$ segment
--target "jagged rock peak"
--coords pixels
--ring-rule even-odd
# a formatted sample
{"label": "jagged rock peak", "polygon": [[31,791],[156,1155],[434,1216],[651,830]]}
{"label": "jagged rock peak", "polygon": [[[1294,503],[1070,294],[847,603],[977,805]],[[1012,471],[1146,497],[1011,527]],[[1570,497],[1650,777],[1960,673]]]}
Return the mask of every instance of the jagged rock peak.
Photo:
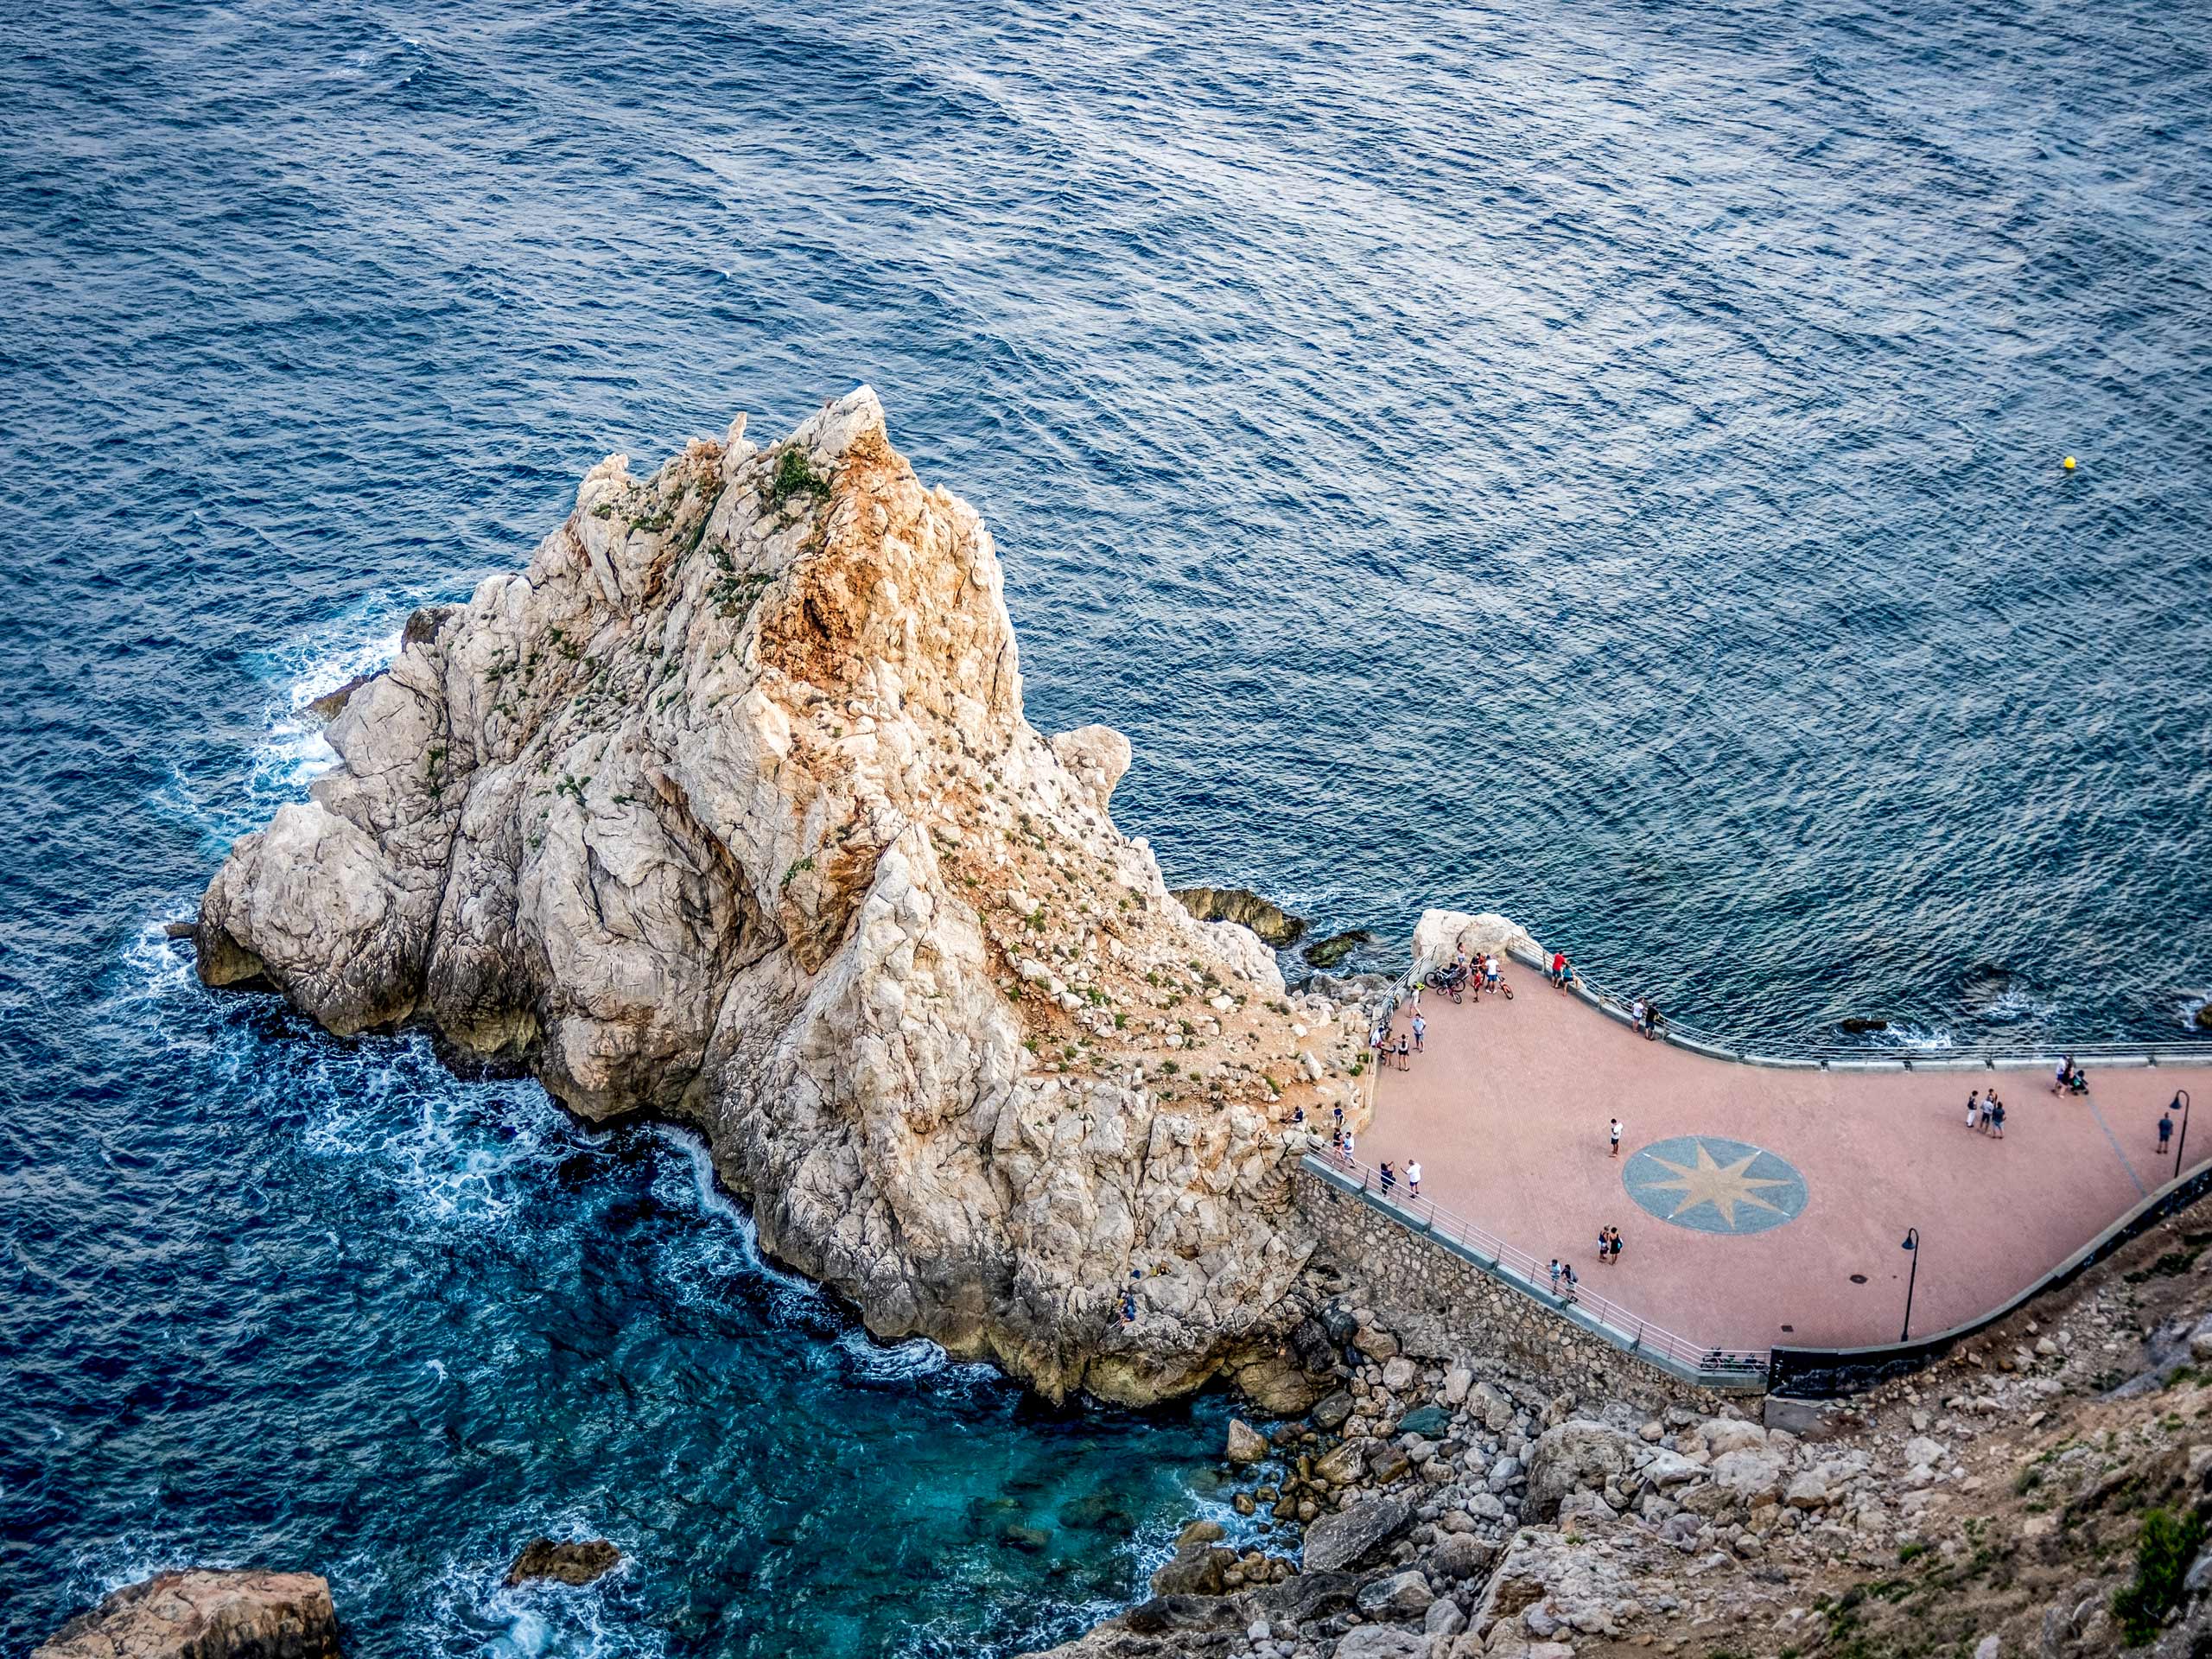
{"label": "jagged rock peak", "polygon": [[614,455],[585,475],[573,511],[519,573],[488,576],[466,604],[418,612],[391,666],[348,694],[327,728],[339,765],[233,850],[204,895],[195,939],[207,982],[274,987],[334,1033],[426,1022],[458,1056],[526,1063],[569,1109],[594,1121],[645,1110],[698,1127],[724,1182],[753,1201],[765,1247],[854,1298],[879,1335],[929,1334],[958,1354],[990,1357],[1043,1389],[1138,1401],[1192,1387],[1223,1368],[1296,1403],[1275,1338],[1311,1240],[1288,1203],[1287,1168],[1335,1103],[1357,1117],[1357,1013],[1287,994],[1270,956],[1245,928],[1196,921],[1168,896],[1147,846],[1117,831],[1107,810],[1130,746],[1102,727],[1044,738],[1024,720],[1016,648],[991,535],[965,502],[917,481],[865,387],[826,406],[778,445],[698,441],[642,479]]}

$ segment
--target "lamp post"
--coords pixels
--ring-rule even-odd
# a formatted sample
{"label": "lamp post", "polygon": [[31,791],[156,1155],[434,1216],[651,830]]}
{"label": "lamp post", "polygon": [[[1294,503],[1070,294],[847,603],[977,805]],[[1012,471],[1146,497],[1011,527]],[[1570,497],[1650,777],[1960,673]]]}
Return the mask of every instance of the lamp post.
{"label": "lamp post", "polygon": [[2177,1090],[2174,1103],[2182,1108],[2182,1122],[2177,1143],[2175,1175],[2177,1179],[2183,1166],[2182,1160],[2183,1149],[2185,1146],[2186,1132],[2189,1115],[2190,1096],[2186,1089]]}
{"label": "lamp post", "polygon": [[1916,1283],[1919,1240],[1916,1228],[1909,1228],[1901,1247],[1912,1256],[1908,1282],[1908,1293],[1904,1324],[1900,1337],[1900,1344],[1909,1340],[1910,1325],[1913,1291]]}

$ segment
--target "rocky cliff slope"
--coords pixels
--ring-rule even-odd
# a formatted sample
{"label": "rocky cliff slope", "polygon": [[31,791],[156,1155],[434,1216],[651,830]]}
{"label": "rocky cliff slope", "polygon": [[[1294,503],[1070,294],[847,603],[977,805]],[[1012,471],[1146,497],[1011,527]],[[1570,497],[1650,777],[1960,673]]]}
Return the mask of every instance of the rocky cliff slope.
{"label": "rocky cliff slope", "polygon": [[752,1201],[765,1248],[853,1298],[878,1336],[930,1335],[959,1355],[989,1357],[1042,1390],[1140,1402],[1193,1387],[1226,1369],[1263,1394],[1299,1392],[1283,1344],[1311,1241],[1288,1203],[1287,1169],[1337,1103],[1357,1116],[1357,1011],[1292,996],[1249,931],[1196,921],[1169,897],[1148,848],[1116,830],[1107,803],[1131,755],[1125,739],[1099,726],[1044,738],[1024,721],[1015,645],[990,534],[964,502],[917,481],[865,388],[821,410],[779,445],[699,442],[642,479],[618,455],[596,466],[525,570],[484,580],[468,603],[417,613],[396,663],[347,695],[327,729],[340,765],[234,849],[204,895],[194,938],[208,984],[273,987],[335,1033],[426,1022],[458,1059],[524,1065],[587,1120],[648,1111],[696,1126],[725,1184]]}
{"label": "rocky cliff slope", "polygon": [[1317,1318],[1349,1335],[1344,1389],[1266,1437],[1232,1429],[1227,1457],[1249,1486],[1235,1499],[1252,1533],[1233,1551],[1212,1522],[1188,1528],[1145,1601],[1051,1655],[1062,1659],[1622,1659],[1643,1652],[1715,1659],[2092,1659],[2130,1650],[2154,1659],[2202,1659],[2212,1649],[2212,1239],[2201,1205],[2153,1230],[2067,1288],[1977,1338],[1935,1368],[1837,1403],[1767,1401],[1762,1419],[1678,1405],[1653,1415],[1603,1395],[1557,1395],[1450,1357],[1410,1357],[1363,1314],[1325,1304]]}

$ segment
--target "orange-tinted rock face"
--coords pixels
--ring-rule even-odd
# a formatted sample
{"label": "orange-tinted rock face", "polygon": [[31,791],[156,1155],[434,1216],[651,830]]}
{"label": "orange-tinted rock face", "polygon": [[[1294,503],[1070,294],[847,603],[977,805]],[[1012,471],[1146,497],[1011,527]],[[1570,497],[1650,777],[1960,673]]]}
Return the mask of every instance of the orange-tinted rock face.
{"label": "orange-tinted rock face", "polygon": [[855,1298],[879,1335],[925,1334],[1037,1383],[1136,1401],[1192,1387],[1274,1337],[1311,1241],[1289,1205],[1287,1170],[1334,1103],[1358,1116],[1357,1014],[1287,995],[1271,957],[1244,928],[1196,922],[1167,895],[1149,849],[1116,830],[1107,807],[1129,746],[1102,727],[1044,738],[1024,721],[1016,650],[990,533],[964,502],[916,480],[865,389],[822,410],[779,446],[697,442],[641,480],[616,456],[586,475],[573,512],[519,574],[487,578],[467,604],[420,614],[396,664],[348,696],[328,730],[341,764],[232,853],[204,898],[198,940],[209,982],[269,982],[334,1032],[428,1020],[462,1050],[524,1059],[572,1110],[595,1119],[643,1109],[684,1119],[707,1134],[723,1180],[753,1200],[766,1246]]}

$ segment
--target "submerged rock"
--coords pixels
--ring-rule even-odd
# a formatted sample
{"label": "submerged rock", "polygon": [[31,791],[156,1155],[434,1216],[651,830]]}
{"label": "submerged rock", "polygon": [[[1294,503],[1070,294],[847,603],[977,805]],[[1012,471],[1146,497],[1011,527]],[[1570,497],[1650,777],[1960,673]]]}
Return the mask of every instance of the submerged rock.
{"label": "submerged rock", "polygon": [[191,1569],[164,1573],[111,1593],[93,1609],[72,1619],[32,1655],[32,1659],[334,1659],[339,1651],[337,1621],[327,1583],[320,1575],[300,1573]]}
{"label": "submerged rock", "polygon": [[778,447],[698,442],[644,479],[612,456],[585,476],[573,512],[520,572],[489,576],[466,605],[418,612],[394,664],[350,694],[327,730],[339,765],[233,849],[202,898],[195,942],[207,983],[272,986],[334,1033],[427,1023],[455,1062],[527,1067],[574,1113],[595,1122],[645,1111],[696,1127],[722,1182],[752,1202],[763,1248],[852,1298],[878,1338],[929,1335],[958,1357],[990,1358],[1046,1393],[1148,1402],[1274,1352],[1303,1311],[1285,1301],[1313,1244],[1290,1201],[1290,1172],[1337,1103],[1364,1120],[1348,1073],[1357,1035],[1338,1025],[1306,1068],[1274,959],[1244,926],[1199,922],[1169,896],[1149,849],[1115,828],[1108,802],[1131,756],[1126,739],[1095,725],[1046,739],[1024,720],[1016,650],[991,535],[965,503],[916,480],[865,388],[822,410]]}
{"label": "submerged rock", "polygon": [[1306,962],[1315,969],[1327,970],[1336,967],[1361,945],[1373,943],[1373,935],[1366,929],[1352,929],[1333,935],[1308,945],[1302,954]]}
{"label": "submerged rock", "polygon": [[605,1541],[560,1541],[541,1537],[526,1545],[509,1570],[505,1582],[512,1586],[531,1580],[548,1580],[575,1586],[588,1585],[620,1563],[622,1553],[613,1544]]}
{"label": "submerged rock", "polygon": [[1173,890],[1173,896],[1198,919],[1208,922],[1230,922],[1247,927],[1269,945],[1281,950],[1294,944],[1304,933],[1306,923],[1249,889],[1198,887]]}

